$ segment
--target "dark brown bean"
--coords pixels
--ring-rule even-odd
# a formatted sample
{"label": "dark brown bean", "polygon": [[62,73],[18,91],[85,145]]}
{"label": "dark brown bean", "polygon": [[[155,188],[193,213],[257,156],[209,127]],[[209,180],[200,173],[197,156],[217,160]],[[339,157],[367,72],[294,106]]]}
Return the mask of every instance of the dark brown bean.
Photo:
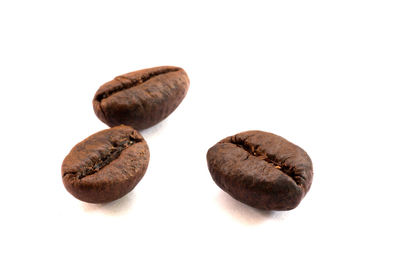
{"label": "dark brown bean", "polygon": [[247,131],[224,139],[219,142],[208,150],[207,157],[208,167],[213,179],[218,186],[236,199],[251,206],[261,209],[270,210],[289,210],[295,208],[301,201],[310,188],[313,176],[313,169],[311,160],[305,151],[281,137],[270,133],[259,131]]}
{"label": "dark brown bean", "polygon": [[139,130],[147,128],[152,126],[164,119],[176,109],[186,95],[189,85],[189,79],[185,71],[182,68],[167,66],[153,68],[136,71],[119,76],[101,86],[96,93],[93,100],[93,104],[94,110],[99,119],[111,127],[122,124],[129,125]]}
{"label": "dark brown bean", "polygon": [[133,189],[142,178],[147,168],[149,161],[149,152],[147,144],[143,138],[137,131],[130,127],[121,125],[110,129],[104,130],[92,135],[76,145],[65,158],[62,165],[62,177],[64,185],[71,194],[82,201],[93,203],[100,203],[112,201],[122,197]]}

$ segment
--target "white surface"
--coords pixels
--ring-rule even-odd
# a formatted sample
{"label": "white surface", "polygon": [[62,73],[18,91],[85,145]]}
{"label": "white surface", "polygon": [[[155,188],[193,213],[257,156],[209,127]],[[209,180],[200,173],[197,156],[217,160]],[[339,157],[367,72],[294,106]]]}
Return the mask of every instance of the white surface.
{"label": "white surface", "polygon": [[[399,266],[399,174],[399,141],[400,5],[398,1],[347,1],[141,1],[111,2],[4,1],[0,3],[1,48],[0,52],[1,116],[1,197],[0,266],[361,266]],[[160,124],[143,132],[152,153],[148,172],[132,193],[117,201],[104,205],[87,204],[73,198],[62,186],[60,171],[62,160],[73,146],[88,136],[107,127],[95,117],[91,101],[97,88],[118,74],[159,65],[183,66],[192,81],[187,96],[175,112]],[[235,201],[217,187],[209,174],[205,158],[207,149],[224,137],[250,129],[269,131],[284,137],[305,149],[313,160],[315,174],[312,189],[297,209],[287,212],[261,212]]]}

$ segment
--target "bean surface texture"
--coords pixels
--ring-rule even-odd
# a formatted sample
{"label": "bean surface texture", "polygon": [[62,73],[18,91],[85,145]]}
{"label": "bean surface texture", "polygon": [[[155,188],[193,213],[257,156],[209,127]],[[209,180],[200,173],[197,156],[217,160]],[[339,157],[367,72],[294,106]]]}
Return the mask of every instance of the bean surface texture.
{"label": "bean surface texture", "polygon": [[146,142],[140,134],[135,130],[128,126],[121,125],[113,128],[101,131],[92,135],[76,145],[65,158],[62,165],[62,177],[64,185],[71,194],[82,201],[93,203],[101,203],[115,200],[123,196],[132,190],[142,178],[146,171],[149,161],[149,150]]}
{"label": "bean surface texture", "polygon": [[139,130],[147,128],[152,126],[163,120],[175,110],[184,98],[188,90],[189,84],[189,79],[186,73],[182,68],[170,66],[162,66],[133,72],[118,76],[111,81],[104,84],[97,91],[93,99],[93,106],[95,113],[99,119],[111,127],[123,124],[131,126]]}
{"label": "bean surface texture", "polygon": [[224,139],[219,142],[208,150],[207,157],[208,167],[213,179],[218,186],[236,199],[256,208],[268,210],[289,210],[294,208],[298,205],[309,190],[312,182],[313,174],[313,169],[311,159],[304,150],[281,137],[274,134],[260,131],[247,131]]}

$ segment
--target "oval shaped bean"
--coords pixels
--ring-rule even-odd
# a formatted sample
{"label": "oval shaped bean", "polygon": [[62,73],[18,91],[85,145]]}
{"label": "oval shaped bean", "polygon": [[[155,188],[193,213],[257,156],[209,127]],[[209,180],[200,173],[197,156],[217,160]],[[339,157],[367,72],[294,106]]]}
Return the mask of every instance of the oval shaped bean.
{"label": "oval shaped bean", "polygon": [[149,162],[149,150],[146,142],[140,134],[135,130],[128,126],[121,125],[113,128],[101,131],[92,135],[76,145],[65,158],[62,165],[62,179],[67,191],[77,198],[83,201],[93,203],[100,203],[112,201],[122,197],[133,189],[141,179],[145,173]]}
{"label": "oval shaped bean", "polygon": [[295,208],[299,204],[310,188],[313,176],[313,169],[311,159],[304,150],[281,137],[274,134],[260,131],[247,131],[224,139],[219,142],[208,150],[207,157],[208,167],[213,179],[218,186],[236,199],[253,207],[268,210],[289,210]]}
{"label": "oval shaped bean", "polygon": [[131,126],[138,130],[147,128],[152,126],[164,119],[174,111],[184,98],[188,90],[189,84],[189,79],[185,71],[179,67],[165,66],[141,70],[121,75],[106,83],[99,88],[94,97],[93,102],[94,111],[99,119],[111,127],[122,124]]}

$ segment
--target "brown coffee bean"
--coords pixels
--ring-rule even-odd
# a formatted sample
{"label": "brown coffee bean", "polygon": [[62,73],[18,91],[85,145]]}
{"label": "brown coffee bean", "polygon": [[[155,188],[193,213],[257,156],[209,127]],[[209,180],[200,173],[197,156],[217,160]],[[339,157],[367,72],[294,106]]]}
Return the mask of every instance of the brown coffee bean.
{"label": "brown coffee bean", "polygon": [[147,128],[152,126],[164,119],[176,109],[186,95],[189,85],[189,79],[185,71],[182,68],[167,66],[153,68],[136,71],[119,76],[101,86],[96,93],[93,100],[93,104],[94,110],[99,119],[111,127],[122,124],[129,125],[139,130]]}
{"label": "brown coffee bean", "polygon": [[247,131],[224,139],[219,142],[208,150],[207,157],[208,167],[213,179],[218,186],[229,194],[234,198],[240,201],[256,208],[268,210],[289,210],[295,208],[301,201],[310,188],[313,176],[313,169],[311,159],[304,150],[281,137],[270,133],[259,131]]}
{"label": "brown coffee bean", "polygon": [[110,129],[104,130],[92,135],[76,145],[65,158],[62,165],[62,177],[64,185],[71,194],[82,201],[93,203],[100,203],[112,201],[122,197],[133,189],[142,178],[147,168],[149,161],[149,150],[146,142],[140,134],[135,130],[128,126],[121,125]]}

